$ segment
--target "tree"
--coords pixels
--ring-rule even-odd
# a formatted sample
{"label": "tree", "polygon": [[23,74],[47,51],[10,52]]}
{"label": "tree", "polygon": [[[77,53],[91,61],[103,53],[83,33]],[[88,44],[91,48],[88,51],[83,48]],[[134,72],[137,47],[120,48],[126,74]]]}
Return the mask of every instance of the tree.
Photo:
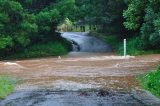
{"label": "tree", "polygon": [[84,19],[87,24],[93,25],[98,27],[98,30],[104,33],[115,34],[121,35],[121,33],[126,32],[125,28],[123,26],[123,19],[124,21],[122,14],[123,14],[123,10],[127,8],[127,6],[123,0],[76,0],[76,4],[78,8],[78,10],[77,10],[79,14],[76,16],[83,21]]}
{"label": "tree", "polygon": [[21,3],[25,10],[26,11],[33,13],[37,13],[41,11],[45,8],[46,8],[57,1],[58,0],[14,0],[16,1],[20,3]]}
{"label": "tree", "polygon": [[37,38],[41,41],[46,40],[54,40],[56,27],[58,24],[59,11],[57,9],[53,9],[53,10],[42,11],[36,15],[36,20],[39,27],[38,30],[39,30]]}
{"label": "tree", "polygon": [[124,16],[126,20],[126,22],[124,22],[125,27],[130,30],[137,30],[139,32],[140,38],[143,42],[141,42],[142,46],[141,44],[142,49],[159,49],[160,47],[160,13],[160,4],[159,6],[160,0],[145,0],[141,1],[137,0],[133,0],[129,2],[128,9],[124,12]]}
{"label": "tree", "polygon": [[37,26],[32,19],[32,15],[30,15],[24,12],[23,8],[20,3],[16,2],[17,1],[7,0],[0,0],[0,43],[1,41],[0,48],[1,52],[6,51],[13,51],[19,48],[22,48],[28,46],[30,42],[30,34],[37,31]]}

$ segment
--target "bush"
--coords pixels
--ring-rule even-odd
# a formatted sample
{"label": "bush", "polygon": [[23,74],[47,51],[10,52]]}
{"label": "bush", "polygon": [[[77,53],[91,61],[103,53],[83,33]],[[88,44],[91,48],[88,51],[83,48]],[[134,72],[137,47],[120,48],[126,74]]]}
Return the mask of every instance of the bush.
{"label": "bush", "polygon": [[140,81],[143,87],[147,90],[148,90],[155,95],[160,97],[160,65],[155,72],[152,72],[145,75],[141,78],[140,77]]}
{"label": "bush", "polygon": [[[151,54],[155,54],[160,53],[160,50],[156,49],[158,50],[146,50],[143,48],[144,46],[142,39],[139,37],[135,37],[137,38],[132,38],[127,41],[127,54],[130,55],[140,55]],[[122,42],[124,41],[120,42],[116,50],[118,54],[121,54],[122,56],[123,52],[123,43]]]}
{"label": "bush", "polygon": [[[143,40],[143,38],[139,36],[137,37],[127,38],[127,55],[138,55],[151,54],[155,54],[160,53],[160,50],[158,49],[153,49],[155,50],[147,49],[147,50],[143,47],[145,46]],[[90,34],[91,35],[99,38],[103,40],[112,47],[112,48],[117,54],[122,55],[123,55],[124,50],[122,49],[124,49],[123,40],[123,39],[119,37],[121,36],[115,35],[106,36],[106,34],[104,34],[98,33],[94,31],[91,31]]]}
{"label": "bush", "polygon": [[[133,38],[128,40],[127,43],[127,54],[130,55],[137,55],[142,54],[145,52],[142,50],[140,44],[141,46],[141,40],[138,36],[137,38]],[[123,42],[123,40],[119,45],[117,49],[117,51],[119,54],[123,54],[123,48],[124,50]]]}
{"label": "bush", "polygon": [[69,50],[69,46],[68,42],[50,42],[41,44],[36,44],[34,45],[29,47],[23,51],[15,54],[8,57],[6,58],[9,59],[15,59],[30,58],[35,58],[42,57],[53,56],[57,56],[67,54]]}
{"label": "bush", "polygon": [[11,78],[7,77],[0,77],[0,99],[3,99],[4,98],[14,91],[14,85],[15,87],[14,83]]}
{"label": "bush", "polygon": [[[138,36],[137,38],[128,39],[127,42],[127,54],[130,55],[138,55],[142,53],[143,55],[143,51],[141,50],[141,46],[139,46],[143,44],[141,44],[141,40]],[[123,48],[124,50],[123,40],[121,40],[116,36],[108,36],[104,37],[106,43],[111,45],[112,47],[118,54],[123,55],[123,50],[124,52]]]}

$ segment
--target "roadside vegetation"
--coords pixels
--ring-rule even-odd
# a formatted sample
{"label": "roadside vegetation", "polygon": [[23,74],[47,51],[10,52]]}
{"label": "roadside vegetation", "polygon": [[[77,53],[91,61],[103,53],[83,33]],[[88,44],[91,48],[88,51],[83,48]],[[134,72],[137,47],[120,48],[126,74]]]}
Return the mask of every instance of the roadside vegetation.
{"label": "roadside vegetation", "polygon": [[64,20],[65,18],[69,16],[68,13],[69,12],[73,10],[72,8],[74,4],[74,0],[59,0],[61,1],[53,0],[54,1],[48,0],[0,0],[0,59],[3,59],[11,57],[13,58],[20,57],[24,58],[35,57],[59,55],[65,54],[69,52],[68,43],[64,43],[67,42],[61,38],[59,33],[56,30],[56,28],[60,22]]}
{"label": "roadside vegetation", "polygon": [[15,85],[15,81],[14,83],[13,79],[9,78],[11,77],[0,76],[0,99],[3,99],[11,93],[14,92],[15,88],[14,89]]}
{"label": "roadside vegetation", "polygon": [[[156,54],[160,53],[160,50],[159,49],[155,50],[143,50],[141,47],[141,42],[139,38],[138,37],[136,38],[131,38],[127,39],[127,55],[135,55],[133,56],[139,55],[152,54]],[[123,39],[121,39],[121,40],[117,38],[118,37],[111,35],[113,36],[103,36],[102,38],[106,43],[110,44],[113,49],[117,54],[122,55],[123,55],[123,51],[124,47],[123,43]]]}
{"label": "roadside vegetation", "polygon": [[139,78],[140,81],[142,86],[147,90],[150,91],[150,92],[158,97],[160,97],[160,66],[157,68],[158,69],[153,72],[147,74],[142,77]]}
{"label": "roadside vegetation", "polygon": [[[46,47],[51,42],[57,46],[57,42],[62,43],[64,42],[59,40],[59,34],[57,34],[57,31],[94,31],[99,33],[103,33],[105,40],[113,46],[120,55],[121,53],[123,44],[122,43],[124,38],[128,40],[128,55],[136,55],[148,53],[159,53],[160,47],[160,38],[159,34],[160,26],[160,12],[159,14],[160,9],[159,0],[155,1],[151,0],[144,0],[142,1],[134,0],[75,0],[0,0],[0,57],[8,57],[14,54],[24,55],[24,57],[45,56],[49,56],[46,53],[38,52],[33,53],[33,48],[42,47],[46,42]],[[61,55],[67,52],[63,50],[52,54]],[[29,53],[28,49],[31,50],[32,53]],[[25,56],[27,52],[29,56]],[[31,55],[36,53],[38,55]],[[69,52],[69,48],[64,48],[67,49]],[[107,36],[111,34],[113,36]]]}
{"label": "roadside vegetation", "polygon": [[[112,35],[106,36],[105,34],[96,32],[95,31],[91,31],[90,34],[92,36],[93,36],[97,37],[101,39],[111,46],[114,52],[115,52],[119,55],[123,55],[123,51],[124,47],[123,43],[123,39],[118,38],[117,35]],[[139,37],[135,38],[128,38],[127,41],[127,55],[135,55],[133,56],[140,55],[151,54],[155,54],[160,53],[160,50],[143,50],[141,47],[141,42],[142,42]]]}
{"label": "roadside vegetation", "polygon": [[15,54],[13,54],[7,57],[3,57],[3,59],[21,59],[34,58],[47,57],[54,56],[58,56],[67,54],[71,47],[70,48],[70,43],[66,41],[67,42],[60,43],[62,42],[50,42],[33,45],[20,52],[18,52]]}

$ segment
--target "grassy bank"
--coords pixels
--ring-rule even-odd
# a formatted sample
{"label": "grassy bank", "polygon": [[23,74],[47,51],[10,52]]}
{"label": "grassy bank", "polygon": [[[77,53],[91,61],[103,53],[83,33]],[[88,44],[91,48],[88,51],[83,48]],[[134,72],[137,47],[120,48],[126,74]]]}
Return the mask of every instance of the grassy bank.
{"label": "grassy bank", "polygon": [[[141,39],[137,37],[135,38],[128,38],[127,41],[127,55],[138,55],[151,54],[155,54],[160,53],[160,50],[143,50],[141,47],[143,41],[139,40]],[[97,37],[103,40],[112,47],[115,52],[120,55],[123,55],[123,48],[124,50],[123,46],[124,48],[123,43],[123,39],[118,38],[118,36],[116,35],[109,35],[98,33],[93,31],[89,33],[91,34],[89,35]]]}
{"label": "grassy bank", "polygon": [[0,99],[3,99],[7,96],[14,91],[15,83],[12,79],[8,77],[0,76]]}
{"label": "grassy bank", "polygon": [[[146,54],[155,53],[155,51],[146,51],[138,49],[137,44],[138,46],[138,41],[135,37],[134,39],[127,39],[127,55],[139,55]],[[123,40],[118,39],[116,36],[107,36],[105,37],[104,38],[105,42],[111,45],[117,54],[118,53],[119,55],[123,55],[123,48],[124,50]]]}
{"label": "grassy bank", "polygon": [[19,52],[16,53],[11,55],[12,56],[5,57],[5,59],[20,59],[33,58],[44,57],[55,56],[64,55],[68,53],[70,48],[70,43],[66,41],[65,42],[61,42],[55,41],[57,42],[53,42],[43,43],[37,44],[30,46],[23,51]]}
{"label": "grassy bank", "polygon": [[[95,32],[91,32],[91,35],[101,38],[103,40],[112,47],[115,52],[120,55],[123,55],[123,40],[119,38],[115,35],[106,36],[105,34],[99,34]],[[130,55],[139,55],[144,53],[144,51],[137,49],[137,46],[136,48],[138,41],[137,43],[137,39],[127,39],[127,54]]]}
{"label": "grassy bank", "polygon": [[141,84],[145,89],[149,91],[153,94],[158,97],[160,97],[160,66],[159,66],[156,71],[149,73],[145,75],[144,76],[139,78]]}

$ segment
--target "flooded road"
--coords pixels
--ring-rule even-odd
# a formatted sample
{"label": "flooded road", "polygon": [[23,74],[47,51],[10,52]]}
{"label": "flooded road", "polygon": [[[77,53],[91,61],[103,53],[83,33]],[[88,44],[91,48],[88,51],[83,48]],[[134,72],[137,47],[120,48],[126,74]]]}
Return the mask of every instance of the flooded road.
{"label": "flooded road", "polygon": [[108,52],[112,51],[111,47],[102,40],[97,38],[93,36],[90,36],[89,33],[85,32],[65,32],[61,34],[62,37],[68,40],[72,43],[72,49],[73,51],[88,52]]}
{"label": "flooded road", "polygon": [[160,106],[160,101],[149,93],[141,89],[140,85],[136,79],[136,76],[149,72],[155,69],[160,62],[160,55],[149,55],[133,57],[125,57],[117,56],[113,54],[99,53],[91,53],[93,54],[85,53],[81,53],[73,52],[68,55],[60,58],[48,58],[36,59],[17,61],[8,61],[10,62],[2,61],[0,63],[0,75],[6,75],[15,77],[22,80],[21,83],[16,86],[16,92],[7,97],[6,99],[0,102],[0,106],[62,106],[136,106]]}

